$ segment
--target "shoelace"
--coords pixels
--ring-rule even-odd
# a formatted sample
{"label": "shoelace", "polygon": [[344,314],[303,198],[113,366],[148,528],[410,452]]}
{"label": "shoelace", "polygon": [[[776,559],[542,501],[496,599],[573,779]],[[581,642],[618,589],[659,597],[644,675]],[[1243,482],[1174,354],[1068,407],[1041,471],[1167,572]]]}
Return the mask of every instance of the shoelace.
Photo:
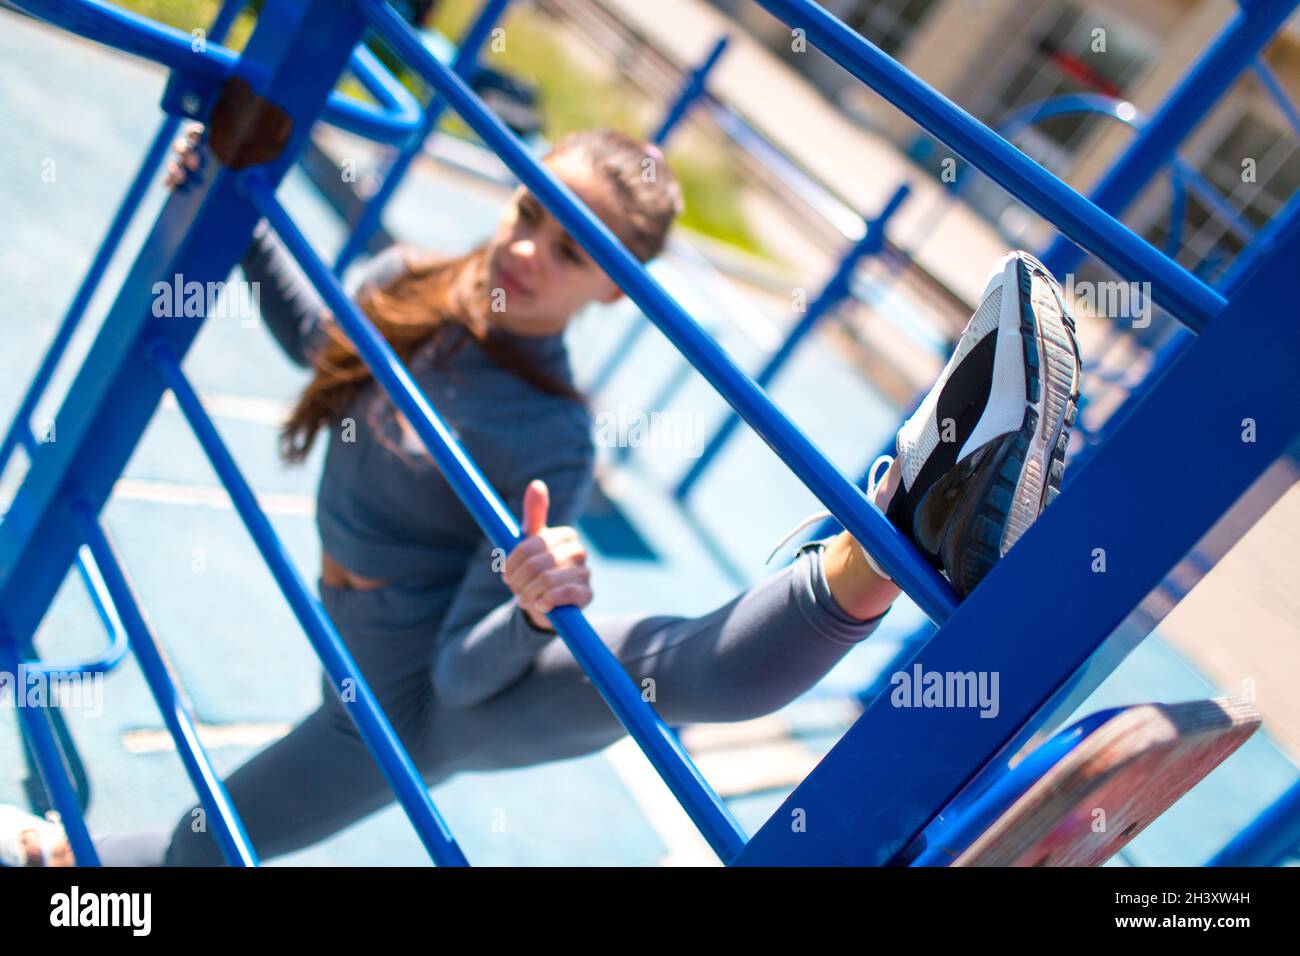
{"label": "shoelace", "polygon": [[[868,482],[867,497],[874,503],[876,491],[895,458],[891,455],[883,454],[874,461],[868,473]],[[809,516],[782,537],[764,562],[766,565],[790,539],[815,523],[823,520],[830,516],[829,510],[823,510]],[[859,542],[860,550],[873,571],[886,580],[892,580],[891,576],[880,566]],[[880,467],[882,463],[887,467],[882,471]]]}

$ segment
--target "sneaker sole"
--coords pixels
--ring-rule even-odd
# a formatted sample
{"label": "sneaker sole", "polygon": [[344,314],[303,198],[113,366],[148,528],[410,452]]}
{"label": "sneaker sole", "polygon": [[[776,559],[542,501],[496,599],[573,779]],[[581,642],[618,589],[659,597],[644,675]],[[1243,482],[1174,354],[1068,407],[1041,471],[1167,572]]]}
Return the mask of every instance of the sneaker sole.
{"label": "sneaker sole", "polygon": [[1059,493],[1070,430],[1077,414],[1081,365],[1074,324],[1044,266],[1027,255],[1016,262],[1020,299],[1020,328],[1025,360],[1025,411],[1021,428],[984,445],[956,466],[943,483],[961,488],[964,499],[952,516],[942,549],[943,564],[954,587],[963,596],[975,587]]}

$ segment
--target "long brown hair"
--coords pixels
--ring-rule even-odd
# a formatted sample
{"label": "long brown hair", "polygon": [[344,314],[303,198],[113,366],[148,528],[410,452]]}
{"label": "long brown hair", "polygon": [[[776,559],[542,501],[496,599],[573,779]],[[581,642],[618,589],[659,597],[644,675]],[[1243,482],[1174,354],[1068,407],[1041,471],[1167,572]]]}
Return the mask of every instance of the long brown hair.
{"label": "long brown hair", "polygon": [[[466,330],[451,350],[461,347],[468,338],[496,363],[543,392],[584,402],[583,396],[570,383],[546,373],[495,331],[488,317],[487,260],[486,243],[459,257],[417,264],[408,259],[405,272],[381,288],[370,283],[357,294],[356,303],[405,364],[430,343],[441,350],[441,339],[457,328]],[[618,232],[629,249],[644,263],[662,251],[671,223],[682,207],[680,190],[658,149],[618,132],[604,129],[573,133],[556,144],[546,158],[573,152],[584,156],[595,174],[612,187],[621,210]],[[312,356],[316,370],[280,433],[280,451],[286,462],[301,462],[308,456],[319,430],[340,420],[355,399],[368,387],[374,377],[349,342],[332,322],[328,325],[330,339]]]}

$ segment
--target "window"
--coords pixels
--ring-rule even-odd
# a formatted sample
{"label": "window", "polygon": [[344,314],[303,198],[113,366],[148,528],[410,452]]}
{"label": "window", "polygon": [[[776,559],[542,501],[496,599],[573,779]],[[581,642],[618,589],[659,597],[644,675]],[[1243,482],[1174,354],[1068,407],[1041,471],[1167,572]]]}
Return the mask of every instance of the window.
{"label": "window", "polygon": [[[1123,99],[1154,58],[1157,46],[1142,31],[1097,8],[1085,10],[1066,4],[1048,11],[1033,22],[1004,59],[1011,63],[1002,81],[985,90],[977,114],[994,127],[1021,108],[1055,96],[1074,93],[1096,93]],[[1113,123],[1113,119],[1093,114],[1078,113],[1054,117],[1021,131],[1013,138],[1018,148],[1063,178],[1074,165],[1075,157],[1097,125]],[[965,199],[994,223],[1012,242],[1028,242],[1042,230],[1035,228],[1032,216],[988,178],[976,174],[965,192]]]}
{"label": "window", "polygon": [[[1260,109],[1248,106],[1224,127],[1224,132],[1199,165],[1199,171],[1221,202],[1199,198],[1194,190],[1189,190],[1178,259],[1180,263],[1213,281],[1248,243],[1250,232],[1264,226],[1300,188],[1300,142],[1282,121]],[[1148,239],[1162,249],[1170,236],[1167,212],[1145,231]],[[1246,228],[1237,225],[1229,211],[1233,211]]]}

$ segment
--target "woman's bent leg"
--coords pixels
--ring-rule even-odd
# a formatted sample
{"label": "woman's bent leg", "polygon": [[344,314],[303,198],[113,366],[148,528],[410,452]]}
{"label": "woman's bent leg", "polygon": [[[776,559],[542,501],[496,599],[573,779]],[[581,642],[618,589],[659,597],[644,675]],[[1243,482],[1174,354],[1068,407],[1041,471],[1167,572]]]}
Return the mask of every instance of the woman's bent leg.
{"label": "woman's bent leg", "polygon": [[[281,738],[248,760],[222,781],[260,858],[267,859],[311,845],[393,801],[389,784],[353,723],[336,687],[322,676],[322,705]],[[383,594],[322,588],[322,598],[361,672],[415,763],[422,769],[429,763],[428,733],[434,709],[430,676],[431,639],[428,627],[379,627],[390,608],[382,602],[412,604],[394,591]],[[169,830],[104,835],[96,840],[107,865],[222,865],[224,861],[213,833],[214,821],[196,804]],[[427,611],[436,618],[440,609],[430,603]]]}

